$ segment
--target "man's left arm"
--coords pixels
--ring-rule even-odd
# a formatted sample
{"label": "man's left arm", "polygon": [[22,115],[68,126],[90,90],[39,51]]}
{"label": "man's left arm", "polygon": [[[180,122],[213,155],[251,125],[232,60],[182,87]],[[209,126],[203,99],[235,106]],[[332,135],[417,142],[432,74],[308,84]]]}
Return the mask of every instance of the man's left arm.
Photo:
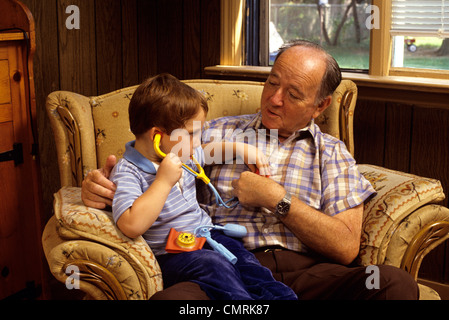
{"label": "man's left arm", "polygon": [[[297,236],[300,241],[310,249],[335,261],[342,264],[348,264],[352,262],[359,252],[363,211],[363,204],[341,212],[333,216],[327,215],[311,207],[293,195],[291,202],[291,206],[287,215],[281,218],[282,222]],[[285,188],[271,179],[265,178],[249,172],[243,172],[239,179],[233,181],[234,193],[239,199],[240,204],[256,207],[264,207],[274,213],[277,204],[286,194]]]}

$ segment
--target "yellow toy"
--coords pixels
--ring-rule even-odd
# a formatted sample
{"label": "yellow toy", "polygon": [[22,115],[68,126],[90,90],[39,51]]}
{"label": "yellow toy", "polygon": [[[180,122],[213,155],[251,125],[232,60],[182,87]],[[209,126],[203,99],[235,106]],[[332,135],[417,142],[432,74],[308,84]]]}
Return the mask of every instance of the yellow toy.
{"label": "yellow toy", "polygon": [[[234,208],[238,204],[238,200],[235,197],[225,202],[221,197],[215,187],[210,183],[210,179],[206,175],[203,168],[193,156],[191,157],[195,164],[198,170],[198,173],[183,163],[182,165],[185,170],[196,177],[197,179],[201,179],[206,185],[208,185],[213,192],[215,196],[217,205],[226,207],[227,208]],[[161,151],[160,146],[160,142],[162,137],[162,133],[156,133],[153,143],[154,149],[157,154],[162,158],[166,157],[165,153]],[[233,201],[235,202],[230,205],[227,204]]]}

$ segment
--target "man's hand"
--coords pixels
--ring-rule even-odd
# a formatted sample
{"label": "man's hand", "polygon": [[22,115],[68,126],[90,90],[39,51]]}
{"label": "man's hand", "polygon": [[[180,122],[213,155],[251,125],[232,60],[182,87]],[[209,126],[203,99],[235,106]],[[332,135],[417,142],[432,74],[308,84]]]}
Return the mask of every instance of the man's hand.
{"label": "man's hand", "polygon": [[[305,245],[312,250],[332,259],[337,262],[345,265],[351,263],[357,255],[359,251],[363,213],[363,204],[339,213],[334,216],[329,216],[309,206],[293,195],[291,209],[287,216],[281,220],[296,236]],[[285,195],[286,191],[281,185],[271,179],[265,178],[253,173],[246,171],[241,174],[240,178],[232,181],[233,191],[234,195],[238,197],[241,204],[246,206],[257,207],[263,207],[274,213],[277,204]]]}
{"label": "man's hand", "polygon": [[100,169],[94,170],[88,173],[82,183],[82,190],[81,195],[83,203],[87,206],[99,209],[104,209],[108,205],[112,205],[112,200],[114,196],[116,188],[115,184],[108,179],[111,172],[117,161],[115,156],[109,155],[107,159],[104,167]]}
{"label": "man's hand", "polygon": [[244,171],[240,176],[240,178],[232,181],[233,192],[234,196],[238,197],[239,201],[242,205],[253,207],[264,207],[270,210],[274,208],[279,201],[284,197],[286,192],[284,188],[276,182],[270,179],[248,171]]}

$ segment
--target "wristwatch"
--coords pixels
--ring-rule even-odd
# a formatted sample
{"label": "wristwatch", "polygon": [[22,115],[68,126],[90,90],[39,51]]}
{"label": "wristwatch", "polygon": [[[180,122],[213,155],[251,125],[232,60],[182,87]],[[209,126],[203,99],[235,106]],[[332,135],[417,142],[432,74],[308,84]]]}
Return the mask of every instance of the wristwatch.
{"label": "wristwatch", "polygon": [[287,192],[285,196],[280,200],[276,206],[275,215],[279,217],[286,217],[290,209],[291,203],[291,199],[292,195],[291,194]]}

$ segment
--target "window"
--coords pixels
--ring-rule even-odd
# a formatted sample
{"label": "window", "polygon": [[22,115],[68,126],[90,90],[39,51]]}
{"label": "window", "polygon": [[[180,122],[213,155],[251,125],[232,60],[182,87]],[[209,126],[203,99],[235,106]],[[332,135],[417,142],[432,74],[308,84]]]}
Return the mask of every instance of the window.
{"label": "window", "polygon": [[[253,48],[251,61],[245,59],[247,65],[271,65],[279,46],[284,42],[298,38],[305,38],[322,44],[336,59],[344,71],[359,71],[381,76],[392,75],[421,76],[448,79],[449,67],[449,0],[275,0],[264,0],[256,1],[246,0],[246,37],[259,38],[258,48]],[[250,17],[254,20],[255,15],[259,15],[259,34],[253,32],[248,34]],[[254,40],[245,42],[245,52],[250,48]],[[259,7],[255,9],[251,7],[256,3]],[[255,54],[254,50],[259,50],[259,55]]]}
{"label": "window", "polygon": [[330,0],[300,0],[294,1],[270,0],[270,21],[269,29],[270,63],[272,63],[279,47],[282,43],[297,39],[307,39],[320,44],[335,57],[342,69],[361,70],[368,70],[369,66],[370,38],[370,30],[371,22],[368,21],[371,14],[370,8],[371,2],[367,0],[361,1],[349,0],[334,1]]}
{"label": "window", "polygon": [[445,0],[432,1],[412,0],[393,0],[391,12],[391,28],[390,32],[392,36],[392,67],[402,67],[432,69],[442,69],[449,70],[449,0],[445,5]]}

